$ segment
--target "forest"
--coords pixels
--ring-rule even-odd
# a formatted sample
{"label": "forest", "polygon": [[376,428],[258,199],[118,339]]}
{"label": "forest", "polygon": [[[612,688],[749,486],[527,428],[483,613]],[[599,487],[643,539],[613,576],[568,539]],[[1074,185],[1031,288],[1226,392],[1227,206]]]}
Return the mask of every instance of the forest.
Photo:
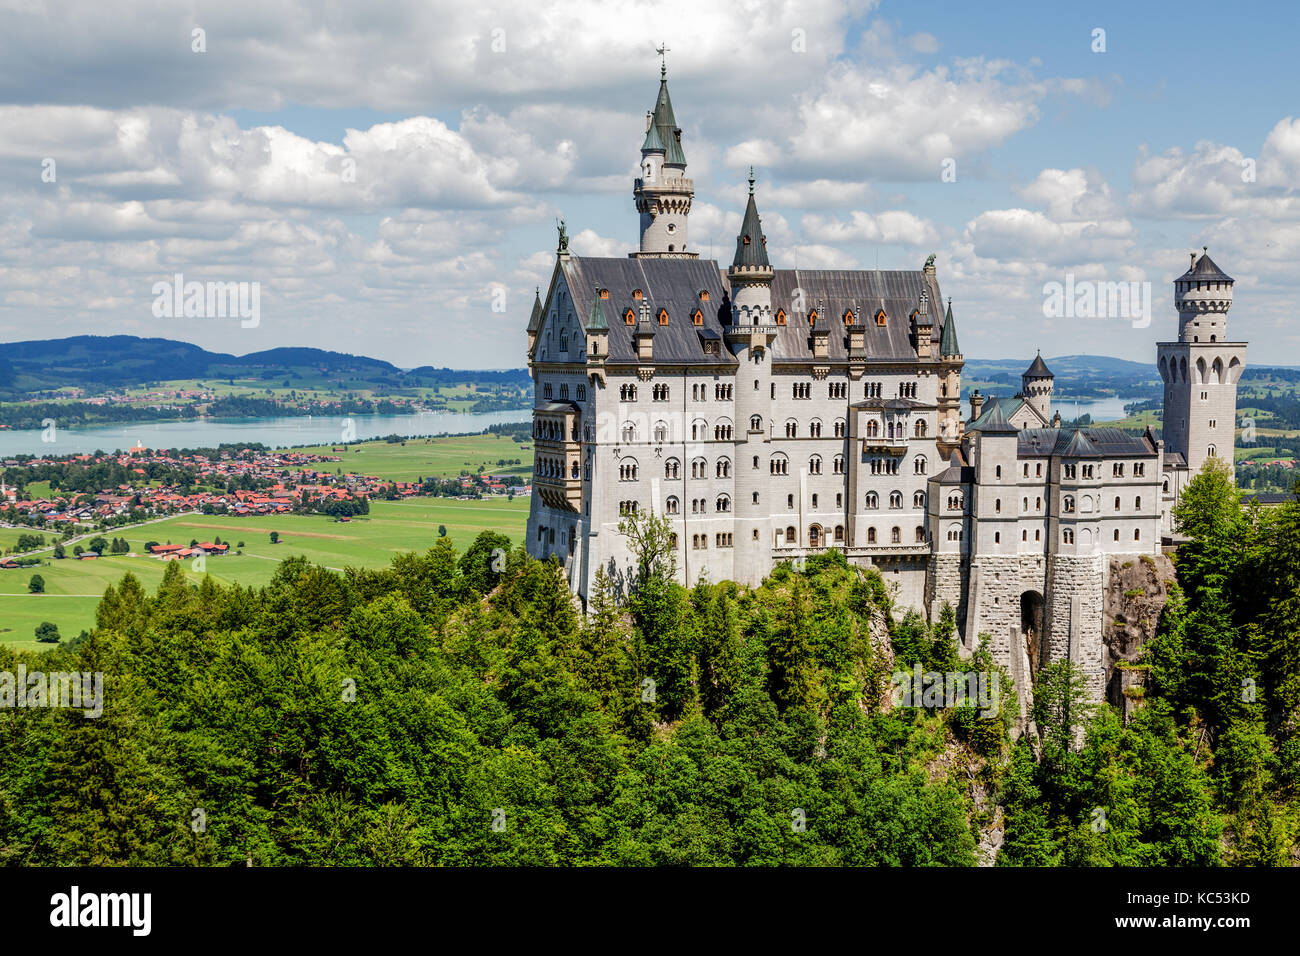
{"label": "forest", "polygon": [[[674,583],[651,521],[624,530],[642,545],[632,581],[603,580],[586,616],[574,606],[559,564],[534,560],[490,531],[459,555],[445,537],[424,553],[398,554],[387,569],[332,571],[289,557],[264,589],[191,582],[176,563],[151,595],[129,574],[105,592],[90,633],[40,653],[0,647],[0,671],[102,673],[102,716],[56,707],[0,707],[0,858],[8,865],[459,865],[783,865],[922,866],[1290,865],[1296,861],[1300,730],[1300,504],[1244,507],[1225,470],[1209,468],[1191,482],[1176,515],[1191,541],[1178,549],[1172,597],[1139,665],[1148,673],[1142,701],[1126,723],[1113,708],[1088,702],[1082,675],[1063,662],[1039,671],[1029,732],[1016,736],[1015,694],[984,648],[962,661],[948,610],[933,624],[897,609],[883,580],[829,550],[798,567],[782,566],[758,589],[701,581],[689,588]],[[913,669],[997,673],[1004,689],[998,714],[989,718],[967,703],[902,707],[891,692],[891,674]]]}

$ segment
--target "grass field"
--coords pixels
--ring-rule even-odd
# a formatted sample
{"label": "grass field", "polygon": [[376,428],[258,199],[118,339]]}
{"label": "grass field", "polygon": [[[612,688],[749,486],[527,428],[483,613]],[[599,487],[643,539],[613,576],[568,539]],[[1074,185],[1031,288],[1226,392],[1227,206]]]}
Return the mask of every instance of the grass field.
{"label": "grass field", "polygon": [[[160,582],[166,564],[142,553],[146,540],[184,544],[217,536],[234,546],[243,540],[245,553],[206,558],[206,572],[219,582],[258,586],[268,583],[278,562],[297,554],[330,568],[386,566],[396,552],[425,550],[435,544],[441,524],[462,553],[483,529],[508,534],[516,543],[522,542],[529,508],[529,499],[466,500],[422,498],[397,502],[373,501],[370,515],[342,523],[321,515],[290,515],[261,518],[185,515],[133,529],[111,531],[108,536],[125,537],[138,556],[106,556],[93,561],[52,560],[38,568],[0,571],[0,641],[37,647],[33,631],[42,620],[55,623],[65,639],[93,626],[95,606],[106,587],[131,570],[150,591]],[[28,582],[34,572],[45,579],[45,595],[28,595]],[[203,576],[193,571],[191,560],[182,565],[195,583]],[[279,531],[280,544],[270,545],[269,532]]]}
{"label": "grass field", "polygon": [[[485,473],[527,476],[531,475],[532,453],[531,442],[521,444],[508,437],[492,434],[481,434],[437,439],[407,439],[400,443],[373,441],[350,445],[341,453],[333,451],[329,445],[298,448],[294,451],[326,455],[338,454],[342,460],[333,468],[402,481],[412,481],[422,477],[454,477],[465,471],[477,473],[481,465]],[[516,461],[521,464],[497,465],[498,461]]]}

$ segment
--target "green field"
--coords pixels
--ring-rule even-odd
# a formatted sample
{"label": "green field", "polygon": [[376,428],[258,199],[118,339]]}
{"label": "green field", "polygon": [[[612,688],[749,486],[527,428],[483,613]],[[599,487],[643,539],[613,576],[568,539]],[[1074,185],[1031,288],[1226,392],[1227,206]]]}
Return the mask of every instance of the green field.
{"label": "green field", "polygon": [[[402,481],[413,481],[421,477],[454,477],[465,471],[473,473],[510,474],[527,478],[531,474],[532,454],[531,442],[519,443],[508,437],[491,433],[438,439],[406,439],[399,443],[372,441],[349,445],[341,452],[335,450],[344,446],[315,446],[292,449],[296,451],[324,455],[338,454],[342,460],[330,468]],[[497,465],[501,460],[521,462],[513,465]]]}
{"label": "green field", "polygon": [[[194,539],[209,540],[216,535],[233,546],[244,541],[244,554],[206,558],[206,572],[219,582],[258,586],[268,583],[279,560],[298,554],[327,567],[384,567],[397,552],[425,550],[435,544],[440,524],[462,552],[483,529],[507,534],[517,543],[522,542],[529,508],[529,499],[460,500],[441,498],[422,498],[398,502],[374,501],[369,515],[345,523],[320,515],[290,515],[260,518],[186,515],[132,529],[108,531],[109,537],[125,537],[138,556],[106,556],[93,561],[52,560],[38,568],[0,571],[0,641],[35,645],[34,628],[43,621],[55,622],[65,639],[93,626],[94,609],[105,588],[131,570],[150,591],[160,582],[166,564],[142,553],[146,540],[187,544]],[[43,575],[47,593],[34,596],[27,593],[32,573]],[[181,564],[196,583],[202,576],[192,570],[192,560]],[[280,544],[270,545],[269,532],[279,531]]]}

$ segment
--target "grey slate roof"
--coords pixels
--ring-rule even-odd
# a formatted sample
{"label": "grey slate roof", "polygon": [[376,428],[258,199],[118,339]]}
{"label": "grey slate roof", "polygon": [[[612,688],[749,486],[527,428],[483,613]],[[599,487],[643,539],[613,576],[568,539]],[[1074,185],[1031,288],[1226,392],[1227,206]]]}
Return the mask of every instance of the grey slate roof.
{"label": "grey slate roof", "polygon": [[1023,377],[1032,378],[1054,378],[1053,374],[1043,361],[1040,352],[1023,375]]}
{"label": "grey slate roof", "polygon": [[1024,404],[1023,398],[1015,397],[1004,397],[995,396],[986,398],[981,410],[981,416],[967,424],[968,429],[980,429],[994,410],[998,409],[1002,420],[1009,421],[1021,408]]}
{"label": "grey slate roof", "polygon": [[[624,314],[630,309],[638,322],[641,303],[633,298],[633,290],[641,290],[651,309],[655,364],[689,364],[725,367],[735,365],[734,356],[723,347],[718,354],[706,355],[699,332],[703,329],[722,334],[724,309],[729,310],[728,289],[716,261],[693,259],[617,258],[589,258],[570,255],[559,260],[572,296],[598,295],[600,289],[607,289],[610,297],[599,304],[609,323],[608,346],[609,362],[634,364],[638,361],[633,333],[641,330],[625,324]],[[656,324],[660,308],[666,309],[670,318],[667,327]],[[697,308],[702,311],[703,326],[694,326],[691,317]],[[701,290],[710,293],[707,303],[698,297]]]}
{"label": "grey slate roof", "polygon": [[1021,430],[1019,438],[1018,455],[1028,457],[1051,455],[1065,457],[1121,457],[1154,455],[1156,449],[1144,436],[1136,435],[1111,427],[1093,428],[1042,428]]}
{"label": "grey slate roof", "polygon": [[940,485],[968,484],[974,482],[974,467],[965,464],[960,451],[954,451],[950,458],[949,467],[937,475],[935,479]]}
{"label": "grey slate roof", "polygon": [[652,151],[666,152],[666,148],[658,132],[658,128],[652,121],[647,131],[645,139],[641,148],[643,152]]}
{"label": "grey slate roof", "polygon": [[1188,270],[1178,279],[1187,280],[1215,281],[1236,282],[1232,278],[1222,271],[1210,258],[1207,253],[1203,253]]}
{"label": "grey slate roof", "polygon": [[[774,363],[808,362],[812,355],[809,315],[814,309],[819,312],[818,329],[829,329],[828,350],[830,362],[846,362],[848,358],[848,333],[843,321],[844,313],[851,309],[864,333],[866,361],[917,361],[911,328],[911,313],[917,308],[921,292],[928,291],[930,301],[941,301],[937,280],[918,270],[777,270],[772,283],[772,308],[786,310],[787,318],[773,345]],[[887,321],[883,328],[876,325],[875,314],[883,308]],[[802,290],[802,305],[795,300],[795,289]]]}
{"label": "grey slate roof", "polygon": [[954,356],[961,354],[957,338],[954,319],[953,320],[951,298],[949,298],[942,333],[940,339],[940,355],[944,357]]}

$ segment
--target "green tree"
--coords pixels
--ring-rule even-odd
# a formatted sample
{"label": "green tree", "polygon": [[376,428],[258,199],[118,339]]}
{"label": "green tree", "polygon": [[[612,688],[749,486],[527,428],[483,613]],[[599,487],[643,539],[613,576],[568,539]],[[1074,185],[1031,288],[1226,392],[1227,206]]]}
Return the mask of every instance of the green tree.
{"label": "green tree", "polygon": [[43,622],[35,628],[35,637],[38,642],[47,643],[58,643],[61,639],[57,625],[50,622]]}
{"label": "green tree", "polygon": [[30,578],[28,587],[30,593],[37,594],[45,593],[45,582],[43,577],[39,574],[35,574]]}

